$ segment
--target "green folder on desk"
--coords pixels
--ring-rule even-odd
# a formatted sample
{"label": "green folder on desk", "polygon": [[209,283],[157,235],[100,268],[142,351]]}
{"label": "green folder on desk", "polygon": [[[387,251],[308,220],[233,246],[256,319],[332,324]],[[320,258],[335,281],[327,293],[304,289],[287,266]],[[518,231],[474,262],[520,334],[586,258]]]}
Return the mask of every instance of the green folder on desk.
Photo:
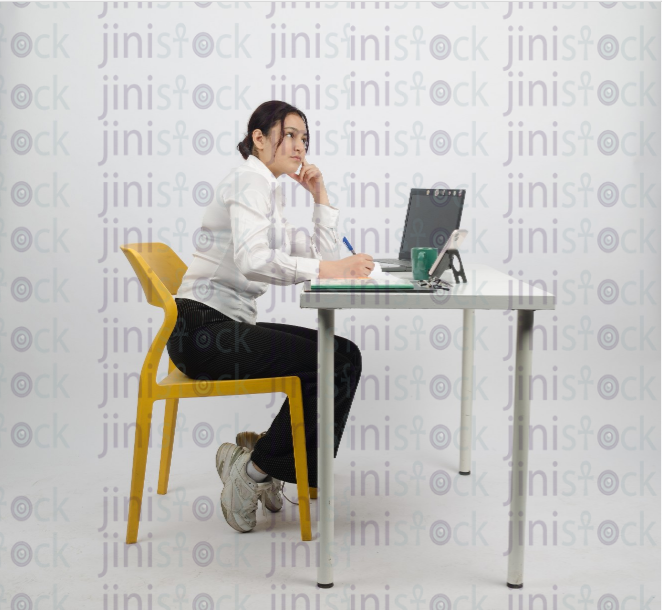
{"label": "green folder on desk", "polygon": [[371,277],[352,279],[335,278],[325,279],[314,279],[310,280],[310,290],[354,290],[358,291],[367,290],[414,290],[414,286],[410,280],[400,278],[391,274],[385,273],[377,277]]}

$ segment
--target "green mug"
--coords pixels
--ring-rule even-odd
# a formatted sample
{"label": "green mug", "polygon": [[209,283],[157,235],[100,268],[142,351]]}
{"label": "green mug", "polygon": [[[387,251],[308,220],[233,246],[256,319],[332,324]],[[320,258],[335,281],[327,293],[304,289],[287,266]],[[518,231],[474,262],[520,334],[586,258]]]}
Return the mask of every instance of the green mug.
{"label": "green mug", "polygon": [[438,248],[434,247],[415,247],[411,249],[411,257],[413,274],[413,278],[417,280],[425,280],[429,279],[429,270],[438,257]]}

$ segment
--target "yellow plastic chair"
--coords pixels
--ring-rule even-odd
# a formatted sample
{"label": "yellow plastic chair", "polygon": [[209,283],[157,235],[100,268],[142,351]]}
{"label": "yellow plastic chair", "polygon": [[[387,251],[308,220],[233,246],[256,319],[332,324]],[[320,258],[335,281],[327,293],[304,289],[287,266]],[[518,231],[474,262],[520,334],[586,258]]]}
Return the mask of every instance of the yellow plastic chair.
{"label": "yellow plastic chair", "polygon": [[126,543],[131,544],[137,542],[153,407],[155,400],[166,400],[159,476],[157,493],[163,495],[167,493],[179,399],[184,398],[255,394],[281,392],[289,396],[298,495],[301,536],[304,541],[312,541],[309,497],[317,498],[317,488],[309,488],[304,428],[303,407],[300,377],[295,376],[234,380],[194,380],[181,373],[169,358],[168,374],[161,382],[156,381],[157,370],[165,347],[177,321],[177,306],[173,296],[178,290],[187,267],[171,248],[161,242],[125,244],[121,248],[138,277],[149,304],[164,309],[164,320],[146,356],[140,375],[130,499]]}

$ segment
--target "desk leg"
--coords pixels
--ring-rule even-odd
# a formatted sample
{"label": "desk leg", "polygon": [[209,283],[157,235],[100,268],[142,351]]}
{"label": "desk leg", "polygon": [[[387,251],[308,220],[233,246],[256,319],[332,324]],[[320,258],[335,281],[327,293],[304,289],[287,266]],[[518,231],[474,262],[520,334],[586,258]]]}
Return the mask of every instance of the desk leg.
{"label": "desk leg", "polygon": [[[513,424],[511,486],[512,499],[509,522],[510,552],[508,562],[507,586],[511,588],[522,588],[526,531],[526,503],[527,497],[530,406],[530,387],[532,355],[530,345],[534,316],[533,310],[518,310],[517,319],[517,339],[514,384],[514,419]],[[521,379],[521,394],[519,391]]]}
{"label": "desk leg", "polygon": [[318,496],[320,547],[320,563],[317,574],[318,587],[329,588],[333,586],[332,548],[334,534],[334,486],[333,473],[334,431],[334,309],[318,309],[318,418],[319,422],[318,433]]}
{"label": "desk leg", "polygon": [[462,381],[461,388],[461,411],[460,434],[460,462],[459,475],[469,475],[471,467],[472,435],[473,377],[474,353],[475,315],[475,309],[463,309]]}

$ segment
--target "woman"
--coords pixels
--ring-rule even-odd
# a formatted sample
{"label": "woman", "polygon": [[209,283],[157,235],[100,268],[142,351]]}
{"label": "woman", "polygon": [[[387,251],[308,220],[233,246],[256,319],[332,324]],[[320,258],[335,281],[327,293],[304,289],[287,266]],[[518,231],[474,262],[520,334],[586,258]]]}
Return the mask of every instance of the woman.
{"label": "woman", "polygon": [[[289,285],[316,278],[368,276],[374,267],[372,256],[362,253],[341,258],[337,226],[339,210],[330,206],[321,171],[305,159],[309,144],[308,122],[302,111],[282,101],[269,101],[260,105],[250,117],[246,138],[237,146],[246,162],[230,172],[217,189],[215,202],[205,210],[199,235],[204,236],[177,292],[178,322],[166,346],[172,362],[187,376],[198,379],[241,379],[297,375],[301,379],[308,467],[309,486],[317,488],[317,330],[280,323],[256,322],[256,298],[267,292],[268,284]],[[221,495],[221,508],[228,524],[242,533],[255,528],[258,497],[272,513],[281,509],[283,502],[281,494],[285,482],[296,483],[289,403],[287,397],[269,429],[260,435],[254,432],[238,433],[235,443],[223,443],[217,450],[216,467],[224,486]],[[355,343],[335,335],[334,457],[337,453],[361,373],[361,354]],[[313,238],[290,224],[282,215],[283,195],[278,179],[284,173],[313,195]]]}

